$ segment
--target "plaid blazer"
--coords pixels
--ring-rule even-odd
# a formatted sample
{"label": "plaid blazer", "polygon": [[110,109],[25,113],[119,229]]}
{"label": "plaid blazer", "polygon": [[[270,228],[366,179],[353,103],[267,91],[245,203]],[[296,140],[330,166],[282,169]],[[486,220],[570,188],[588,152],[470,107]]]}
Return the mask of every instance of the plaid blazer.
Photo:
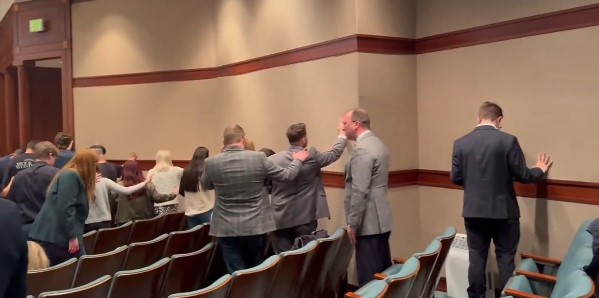
{"label": "plaid blazer", "polygon": [[201,178],[202,184],[206,189],[214,189],[216,198],[211,222],[210,235],[217,237],[228,237],[258,235],[264,234],[275,230],[275,223],[267,192],[264,185],[266,178],[277,181],[293,180],[298,174],[302,163],[295,159],[287,168],[279,167],[267,158],[263,152],[247,151],[237,147],[229,147],[222,153],[207,159],[204,172]]}

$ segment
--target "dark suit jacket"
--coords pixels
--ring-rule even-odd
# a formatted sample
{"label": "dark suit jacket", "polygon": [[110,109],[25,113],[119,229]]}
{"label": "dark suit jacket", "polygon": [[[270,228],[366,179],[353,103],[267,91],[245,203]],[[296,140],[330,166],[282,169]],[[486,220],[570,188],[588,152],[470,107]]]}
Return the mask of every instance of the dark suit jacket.
{"label": "dark suit jacket", "polygon": [[26,283],[28,259],[28,249],[25,237],[22,231],[18,208],[15,203],[2,199],[0,202],[0,237],[1,241],[0,248],[0,298],[22,298],[26,297],[27,289]]}
{"label": "dark suit jacket", "polygon": [[464,190],[463,217],[478,218],[505,219],[520,218],[520,213],[513,182],[517,181],[523,183],[531,183],[541,180],[544,176],[542,170],[538,168],[528,169],[524,155],[516,137],[501,131],[490,125],[483,125],[476,128],[470,133],[455,141],[453,149],[451,179],[454,184],[463,186]]}
{"label": "dark suit jacket", "polygon": [[17,204],[20,210],[21,216],[21,220],[23,224],[30,224],[34,221],[41,209],[46,199],[46,195],[49,185],[54,177],[60,170],[43,162],[36,162],[34,165],[16,174],[14,180],[7,198]]}
{"label": "dark suit jacket", "polygon": [[76,172],[69,170],[58,174],[59,175],[50,186],[44,203],[30,230],[29,237],[37,241],[46,242],[67,248],[69,240],[75,238],[79,238],[80,254],[85,254],[83,247],[83,234],[85,221],[88,217],[89,209],[88,197],[82,180]]}

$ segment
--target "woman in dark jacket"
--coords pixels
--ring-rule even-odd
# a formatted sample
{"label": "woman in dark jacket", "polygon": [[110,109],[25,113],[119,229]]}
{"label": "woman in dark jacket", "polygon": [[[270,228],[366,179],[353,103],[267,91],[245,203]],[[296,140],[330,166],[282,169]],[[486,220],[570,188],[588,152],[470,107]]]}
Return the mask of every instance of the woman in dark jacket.
{"label": "woman in dark jacket", "polygon": [[29,237],[43,247],[50,261],[51,266],[59,264],[71,258],[80,256],[85,254],[83,243],[83,234],[85,221],[88,217],[89,205],[88,200],[93,199],[95,183],[97,155],[91,150],[85,149],[78,152],[74,156],[55,177],[50,184],[44,203],[30,230]]}

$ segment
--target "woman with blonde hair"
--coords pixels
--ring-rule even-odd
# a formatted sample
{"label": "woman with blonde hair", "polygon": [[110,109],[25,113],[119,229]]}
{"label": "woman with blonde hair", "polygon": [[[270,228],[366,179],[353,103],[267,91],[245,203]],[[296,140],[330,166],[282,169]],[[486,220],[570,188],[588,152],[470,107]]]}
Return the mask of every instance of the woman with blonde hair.
{"label": "woman with blonde hair", "polygon": [[96,180],[96,169],[97,155],[91,149],[84,149],[77,152],[73,158],[67,163],[53,179],[46,194],[46,199],[38,215],[32,225],[29,234],[30,239],[38,243],[45,251],[50,261],[51,266],[59,264],[71,258],[80,256],[85,254],[83,243],[84,224],[88,216],[89,208],[89,200],[93,200]]}
{"label": "woman with blonde hair", "polygon": [[28,249],[28,271],[35,270],[45,269],[49,267],[50,263],[48,258],[45,252],[41,246],[37,243],[32,241],[27,241]]}
{"label": "woman with blonde hair", "polygon": [[[159,150],[156,155],[156,165],[147,173],[152,177],[151,181],[155,187],[158,194],[166,194],[177,193],[179,192],[178,188],[182,177],[183,171],[182,167],[173,166],[170,150]],[[176,212],[180,209],[183,210],[183,206],[178,206],[178,200],[175,199],[171,201],[162,203],[156,204],[157,213],[165,213]]]}

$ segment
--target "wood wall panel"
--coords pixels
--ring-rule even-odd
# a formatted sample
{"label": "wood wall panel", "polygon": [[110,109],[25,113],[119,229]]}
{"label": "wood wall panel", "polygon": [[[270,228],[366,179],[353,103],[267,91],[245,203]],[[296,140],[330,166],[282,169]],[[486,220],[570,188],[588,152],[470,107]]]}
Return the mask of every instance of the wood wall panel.
{"label": "wood wall panel", "polygon": [[[586,204],[599,205],[599,183],[581,182],[576,181],[558,180],[549,179],[541,183],[533,184],[525,184],[515,183],[516,194],[521,197],[526,197]],[[436,187],[452,189],[461,189],[461,187],[452,184],[449,175],[448,171],[417,169],[405,170],[391,171],[389,174],[389,188],[394,188],[417,185],[421,186]],[[326,187],[339,188],[345,188],[344,174],[340,172],[322,171],[323,183]],[[149,170],[154,166],[155,162],[151,160],[138,160],[140,167],[144,170]],[[174,160],[173,164],[184,168],[188,163],[188,161],[182,160]],[[123,164],[126,160],[112,160],[112,162]]]}
{"label": "wood wall panel", "polygon": [[[544,182],[533,184],[527,184],[515,183],[515,187],[517,195],[523,197],[538,198],[587,204],[599,205],[599,183],[549,179]],[[422,186],[446,188],[451,189],[463,189],[451,183],[448,171],[412,169],[414,170],[403,170],[393,171],[389,173],[389,188],[393,188],[417,185]],[[328,187],[339,188],[345,188],[344,176],[342,172],[322,171],[323,181],[324,185]],[[151,169],[154,166],[155,162],[151,160],[138,160],[141,168],[146,171]],[[174,160],[173,165],[185,168],[189,161],[179,160]],[[122,165],[126,160],[111,160],[111,161]]]}
{"label": "wood wall panel", "polygon": [[[43,1],[36,1],[22,5],[19,4],[15,5],[17,13],[16,20],[17,39],[15,45],[17,54],[22,54],[34,52],[41,52],[51,50],[59,50],[63,48],[63,43],[66,29],[64,20],[65,18],[65,11],[63,2],[60,0],[45,0]],[[29,33],[29,21],[34,19],[43,19],[45,31],[37,33]]]}
{"label": "wood wall panel", "polygon": [[595,4],[586,6],[518,19],[472,28],[426,37],[416,40],[416,53],[420,54],[489,43],[537,35],[581,28],[599,25],[599,4]]}
{"label": "wood wall panel", "polygon": [[35,87],[30,89],[30,104],[29,111],[31,118],[31,133],[30,138],[37,140],[46,140],[53,141],[56,133],[62,130],[62,112],[61,105],[62,96],[61,79],[61,68],[49,68],[33,67],[28,70],[30,85]]}

